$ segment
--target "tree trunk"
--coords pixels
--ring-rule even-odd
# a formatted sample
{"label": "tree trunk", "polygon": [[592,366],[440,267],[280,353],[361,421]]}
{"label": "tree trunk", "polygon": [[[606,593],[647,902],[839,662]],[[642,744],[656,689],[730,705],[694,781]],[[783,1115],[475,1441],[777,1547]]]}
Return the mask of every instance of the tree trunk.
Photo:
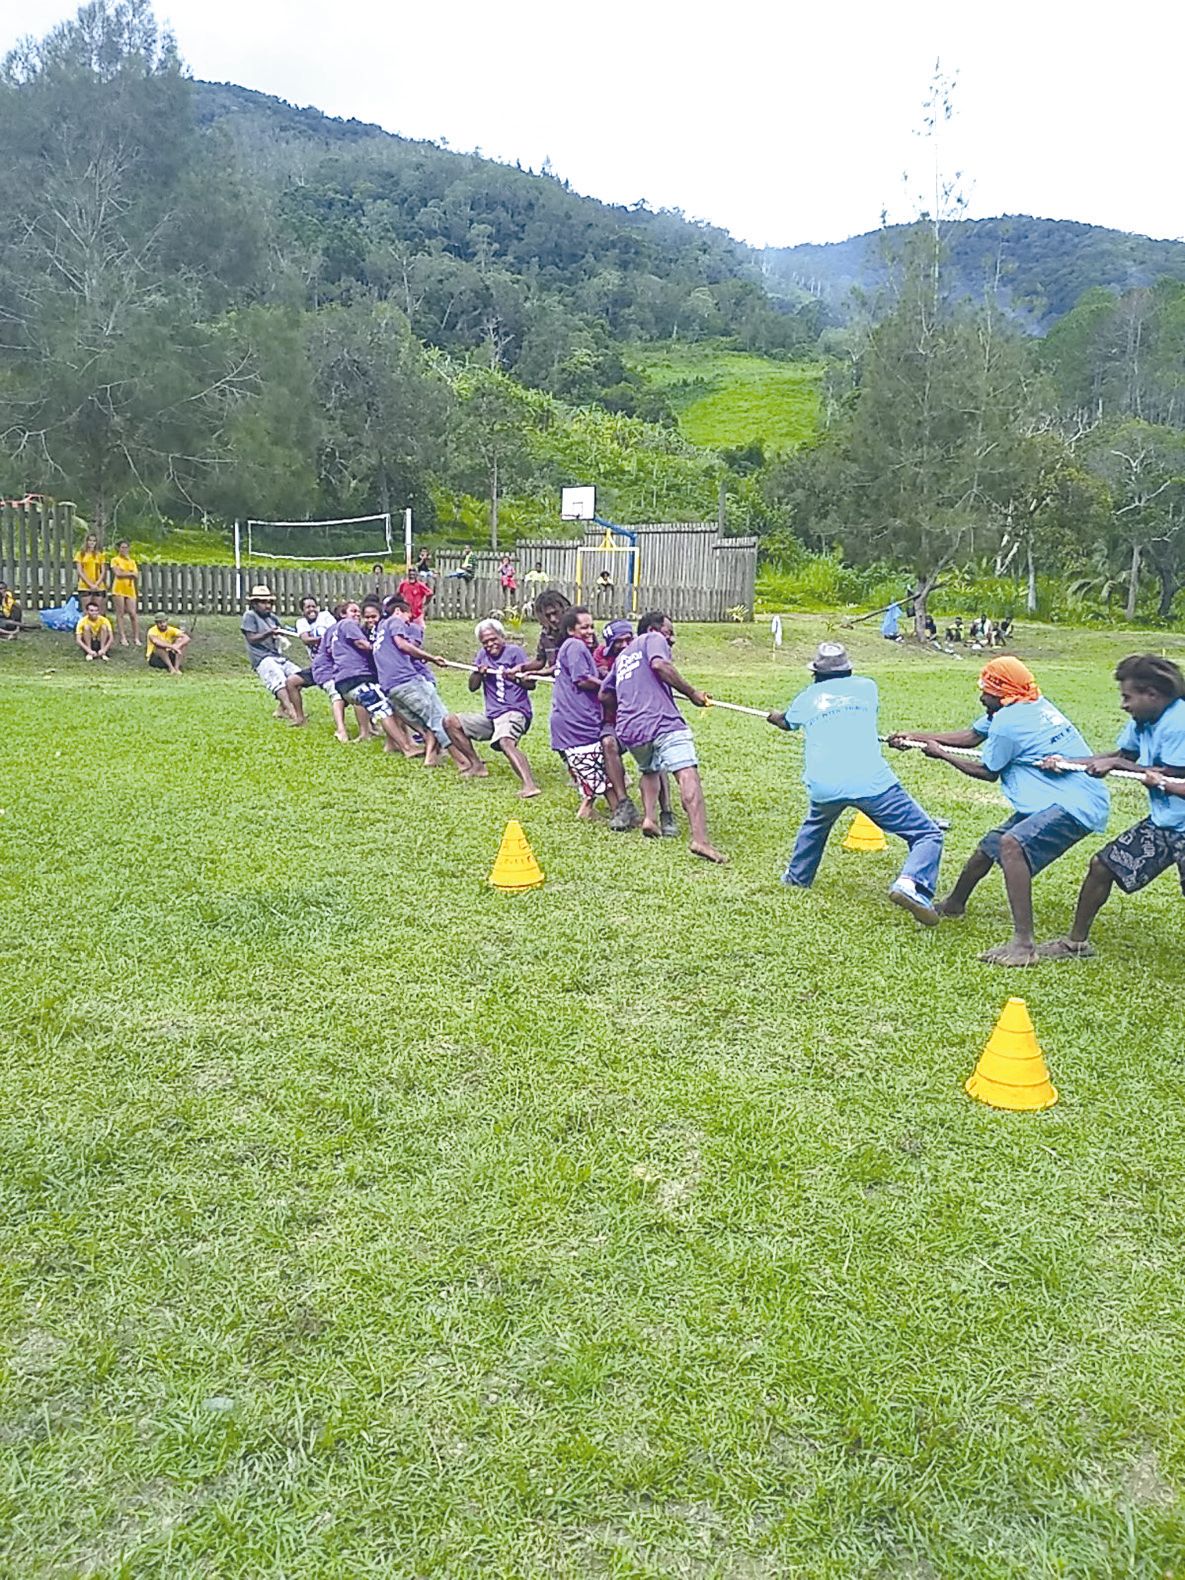
{"label": "tree trunk", "polygon": [[1137,609],[1141,554],[1141,549],[1139,543],[1133,543],[1126,610],[1126,619],[1130,622],[1135,620]]}
{"label": "tree trunk", "polygon": [[497,552],[499,547],[498,538],[498,466],[496,453],[492,459],[490,479],[490,529],[491,551]]}
{"label": "tree trunk", "polygon": [[1035,563],[1031,543],[1027,546],[1027,578],[1026,611],[1031,615],[1037,612],[1037,595]]}

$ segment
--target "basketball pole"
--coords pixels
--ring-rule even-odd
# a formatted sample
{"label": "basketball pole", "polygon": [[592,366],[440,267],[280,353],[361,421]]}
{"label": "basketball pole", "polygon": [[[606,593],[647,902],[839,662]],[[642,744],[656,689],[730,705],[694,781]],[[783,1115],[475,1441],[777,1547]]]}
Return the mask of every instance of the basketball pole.
{"label": "basketball pole", "polygon": [[405,508],[404,515],[404,531],[406,566],[407,571],[410,572],[412,565],[412,510],[410,505]]}

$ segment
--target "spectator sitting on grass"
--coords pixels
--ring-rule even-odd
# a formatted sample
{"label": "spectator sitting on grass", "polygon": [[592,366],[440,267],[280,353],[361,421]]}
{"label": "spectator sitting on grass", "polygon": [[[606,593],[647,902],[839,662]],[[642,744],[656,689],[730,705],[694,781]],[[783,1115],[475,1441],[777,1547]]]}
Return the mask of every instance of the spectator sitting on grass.
{"label": "spectator sitting on grass", "polygon": [[174,674],[180,674],[184,651],[190,641],[190,636],[179,627],[171,624],[166,614],[158,613],[148,630],[145,655],[148,665],[153,668],[166,670]]}
{"label": "spectator sitting on grass", "polygon": [[20,631],[23,609],[5,582],[0,580],[0,637],[10,640],[15,639]]}
{"label": "spectator sitting on grass", "polygon": [[88,662],[97,659],[107,663],[110,649],[114,641],[114,630],[111,622],[101,611],[98,601],[93,598],[87,601],[84,614],[75,629],[76,644],[83,650]]}

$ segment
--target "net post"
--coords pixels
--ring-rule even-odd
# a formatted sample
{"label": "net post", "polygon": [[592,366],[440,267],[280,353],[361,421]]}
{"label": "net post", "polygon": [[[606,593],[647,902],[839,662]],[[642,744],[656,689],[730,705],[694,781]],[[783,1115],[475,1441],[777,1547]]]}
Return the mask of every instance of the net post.
{"label": "net post", "polygon": [[236,603],[241,605],[242,599],[241,570],[241,530],[240,521],[236,519],[234,525],[234,550]]}
{"label": "net post", "polygon": [[404,540],[406,563],[406,568],[409,573],[412,566],[412,509],[409,504],[404,510]]}

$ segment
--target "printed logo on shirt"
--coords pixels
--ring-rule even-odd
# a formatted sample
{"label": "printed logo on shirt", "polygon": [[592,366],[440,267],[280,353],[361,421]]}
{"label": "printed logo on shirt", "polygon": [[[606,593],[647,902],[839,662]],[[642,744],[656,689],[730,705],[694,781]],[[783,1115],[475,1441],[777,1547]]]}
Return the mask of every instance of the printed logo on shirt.
{"label": "printed logo on shirt", "polygon": [[617,661],[617,679],[618,685],[628,680],[639,667],[642,661],[641,653],[636,652],[631,654],[622,655]]}

